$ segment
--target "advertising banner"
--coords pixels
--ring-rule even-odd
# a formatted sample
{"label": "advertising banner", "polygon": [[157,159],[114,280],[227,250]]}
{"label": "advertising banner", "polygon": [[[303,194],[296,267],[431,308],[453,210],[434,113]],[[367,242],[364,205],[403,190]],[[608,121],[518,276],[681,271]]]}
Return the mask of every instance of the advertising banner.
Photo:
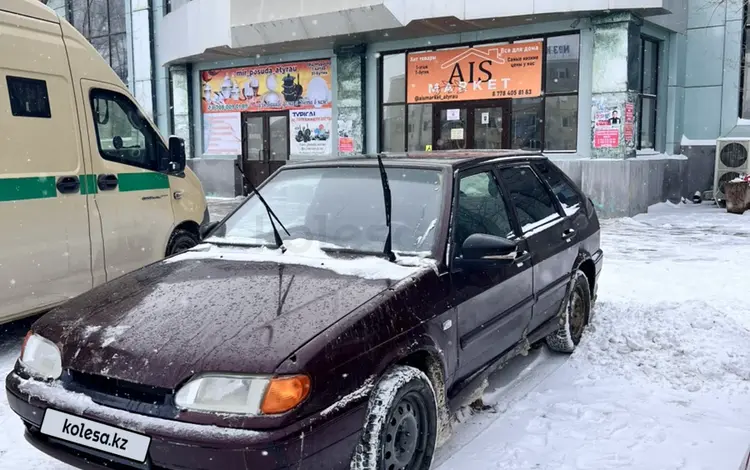
{"label": "advertising banner", "polygon": [[620,145],[619,134],[622,120],[619,108],[615,108],[605,110],[597,110],[594,117],[594,148],[616,148]]}
{"label": "advertising banner", "polygon": [[407,54],[407,103],[416,103],[536,97],[541,95],[543,41],[445,50]]}
{"label": "advertising banner", "polygon": [[211,155],[238,155],[242,153],[242,140],[240,118],[240,113],[223,113],[219,114],[208,114],[203,116],[204,137],[203,138],[204,153]]}
{"label": "advertising banner", "polygon": [[290,153],[293,155],[330,155],[332,150],[332,138],[331,134],[332,122],[332,109],[325,109],[294,111],[290,111],[290,129],[291,137]]}
{"label": "advertising banner", "polygon": [[330,108],[332,104],[332,84],[331,59],[309,61],[201,71],[202,109],[203,113],[228,113]]}

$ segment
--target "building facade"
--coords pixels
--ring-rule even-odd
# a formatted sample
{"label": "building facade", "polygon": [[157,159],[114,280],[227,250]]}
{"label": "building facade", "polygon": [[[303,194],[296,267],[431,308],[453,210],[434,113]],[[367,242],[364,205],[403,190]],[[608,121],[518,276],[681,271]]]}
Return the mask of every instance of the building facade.
{"label": "building facade", "polygon": [[[150,38],[150,56],[144,46],[133,46],[128,61],[129,83],[142,103],[150,82],[151,105],[161,129],[185,137],[192,157],[190,161],[209,195],[232,196],[245,192],[236,163],[257,183],[287,161],[366,153],[469,148],[511,148],[540,150],[558,163],[590,195],[604,216],[635,215],[656,202],[688,196],[712,188],[716,138],[733,130],[750,107],[744,103],[741,82],[749,80],[743,72],[746,13],[743,0],[618,0],[498,2],[461,0],[455,2],[370,0],[254,2],[252,7],[242,0],[121,0],[130,5],[129,15],[145,10],[149,27],[134,34],[133,19],[126,21],[126,34]],[[136,66],[139,61],[149,62],[150,72]],[[120,29],[111,27],[110,42]]]}

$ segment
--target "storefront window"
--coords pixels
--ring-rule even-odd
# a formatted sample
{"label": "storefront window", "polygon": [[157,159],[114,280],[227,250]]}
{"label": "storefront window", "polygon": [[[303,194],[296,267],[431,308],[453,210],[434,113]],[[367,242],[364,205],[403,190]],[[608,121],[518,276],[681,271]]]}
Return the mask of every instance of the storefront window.
{"label": "storefront window", "polygon": [[381,117],[380,150],[393,152],[456,148],[489,149],[511,148],[550,151],[575,151],[577,146],[579,67],[579,34],[471,45],[465,45],[426,51],[386,54],[380,59],[380,91]]}
{"label": "storefront window", "polygon": [[433,129],[433,106],[430,104],[413,104],[408,106],[408,151],[424,151],[427,146],[432,145]]}
{"label": "storefront window", "polygon": [[575,150],[577,141],[578,105],[578,95],[548,96],[545,101],[545,148],[549,150]]}
{"label": "storefront window", "polygon": [[394,106],[385,106],[383,110],[383,121],[381,139],[382,137],[382,151],[387,152],[404,152],[405,128],[405,105],[396,105]]}
{"label": "storefront window", "polygon": [[642,38],[642,70],[641,91],[639,95],[640,107],[640,134],[637,147],[639,149],[654,149],[656,144],[657,91],[658,85],[659,49],[659,42],[646,38]]}
{"label": "storefront window", "polygon": [[547,39],[545,86],[545,122],[544,149],[550,151],[575,151],[577,147],[579,69],[579,34],[551,37]]}
{"label": "storefront window", "polygon": [[406,107],[405,96],[406,92],[405,53],[382,56],[381,65],[382,74],[381,79],[383,108],[382,109],[381,150],[387,152],[405,152],[405,137]]}
{"label": "storefront window", "polygon": [[543,98],[533,98],[529,99],[521,99],[513,100],[512,113],[512,122],[511,129],[512,135],[511,148],[529,150],[542,150],[542,127],[544,123],[543,102]]}

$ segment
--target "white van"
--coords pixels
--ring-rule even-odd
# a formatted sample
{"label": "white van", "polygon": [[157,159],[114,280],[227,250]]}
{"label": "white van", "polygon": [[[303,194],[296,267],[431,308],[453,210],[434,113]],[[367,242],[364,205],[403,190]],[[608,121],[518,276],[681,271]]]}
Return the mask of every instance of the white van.
{"label": "white van", "polygon": [[0,0],[0,324],[45,310],[100,284],[199,243],[200,226],[209,219],[205,196],[196,175],[186,166],[183,140],[172,136],[167,144],[151,120],[147,118],[117,75],[82,35],[38,0]]}

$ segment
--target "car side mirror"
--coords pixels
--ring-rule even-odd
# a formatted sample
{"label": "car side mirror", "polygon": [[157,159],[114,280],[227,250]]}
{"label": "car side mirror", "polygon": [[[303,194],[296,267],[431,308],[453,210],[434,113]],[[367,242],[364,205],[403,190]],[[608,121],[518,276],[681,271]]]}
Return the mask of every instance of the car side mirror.
{"label": "car side mirror", "polygon": [[200,227],[200,236],[201,240],[205,239],[208,234],[209,234],[219,225],[220,221],[212,221],[207,224]]}
{"label": "car side mirror", "polygon": [[186,165],[186,157],[185,142],[182,138],[175,136],[171,136],[169,139],[169,172],[178,174],[184,172]]}
{"label": "car side mirror", "polygon": [[462,246],[462,255],[464,260],[479,261],[503,261],[512,262],[517,256],[517,247],[516,243],[505,238],[479,233],[468,236]]}

